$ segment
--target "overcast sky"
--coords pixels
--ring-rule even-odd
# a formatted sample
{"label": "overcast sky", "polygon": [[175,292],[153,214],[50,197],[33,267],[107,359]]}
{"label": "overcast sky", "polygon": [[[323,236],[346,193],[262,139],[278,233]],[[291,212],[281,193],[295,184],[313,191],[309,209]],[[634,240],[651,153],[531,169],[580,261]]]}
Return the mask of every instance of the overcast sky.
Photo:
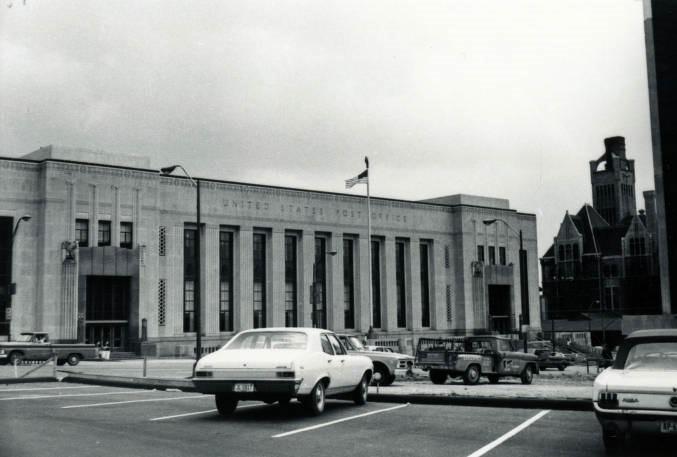
{"label": "overcast sky", "polygon": [[363,156],[370,157],[372,195],[412,200],[462,193],[508,198],[512,208],[538,215],[539,255],[549,247],[566,210],[576,211],[591,198],[588,162],[603,154],[603,137],[625,135],[629,157],[636,160],[638,207],[644,207],[641,191],[654,189],[645,58],[642,4],[640,0],[600,0],[292,1],[140,1],[2,0],[0,7],[0,156],[19,156],[48,144],[90,148],[109,152],[149,156],[155,168],[180,161],[195,176],[361,194],[365,186],[344,190],[344,180],[363,170]]}

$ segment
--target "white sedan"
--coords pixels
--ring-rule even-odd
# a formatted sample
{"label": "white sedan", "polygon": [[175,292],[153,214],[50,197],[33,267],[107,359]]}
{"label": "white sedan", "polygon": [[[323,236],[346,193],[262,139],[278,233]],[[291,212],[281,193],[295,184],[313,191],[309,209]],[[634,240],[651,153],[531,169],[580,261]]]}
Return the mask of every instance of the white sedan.
{"label": "white sedan", "polygon": [[217,408],[220,414],[226,416],[234,411],[239,400],[259,400],[269,403],[287,404],[292,398],[297,398],[313,414],[317,415],[323,412],[326,397],[350,399],[359,405],[366,404],[368,388],[373,372],[373,363],[368,357],[349,354],[333,332],[321,329],[305,328],[266,328],[244,331],[233,337],[223,348],[200,359],[197,364],[193,380],[198,392],[215,395]]}
{"label": "white sedan", "polygon": [[634,332],[627,337],[622,344],[613,365],[600,374],[595,380],[593,390],[593,402],[596,415],[602,427],[604,444],[608,451],[616,451],[621,449],[626,436],[633,432],[642,432],[677,435],[677,329],[643,330]]}

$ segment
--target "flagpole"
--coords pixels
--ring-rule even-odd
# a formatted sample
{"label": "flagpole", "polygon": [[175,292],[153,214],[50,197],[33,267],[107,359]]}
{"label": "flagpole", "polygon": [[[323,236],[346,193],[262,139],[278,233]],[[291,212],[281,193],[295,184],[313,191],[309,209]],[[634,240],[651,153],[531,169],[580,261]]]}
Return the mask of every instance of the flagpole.
{"label": "flagpole", "polygon": [[[372,243],[371,236],[372,238],[371,221],[370,194],[370,189],[371,173],[368,170],[367,184],[367,197],[368,219],[368,234],[367,247],[369,255],[369,325],[369,331],[373,330],[373,293],[372,289],[373,285],[372,270]],[[369,168],[369,164],[367,160],[367,171]]]}

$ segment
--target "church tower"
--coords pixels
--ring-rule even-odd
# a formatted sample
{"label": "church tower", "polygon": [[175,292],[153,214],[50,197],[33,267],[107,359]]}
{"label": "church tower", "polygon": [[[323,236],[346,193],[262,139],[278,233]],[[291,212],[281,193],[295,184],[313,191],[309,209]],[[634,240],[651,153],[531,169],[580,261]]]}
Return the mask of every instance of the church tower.
{"label": "church tower", "polygon": [[599,159],[590,162],[590,169],[593,198],[593,208],[611,225],[615,225],[627,216],[632,216],[636,215],[634,160],[626,159],[625,138],[621,136],[604,138],[605,152]]}

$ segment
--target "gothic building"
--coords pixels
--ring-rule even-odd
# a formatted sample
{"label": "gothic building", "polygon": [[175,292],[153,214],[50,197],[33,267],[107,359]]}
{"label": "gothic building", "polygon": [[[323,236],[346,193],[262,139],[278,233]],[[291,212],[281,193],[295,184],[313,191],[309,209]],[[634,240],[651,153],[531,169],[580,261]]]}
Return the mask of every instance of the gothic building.
{"label": "gothic building", "polygon": [[541,260],[544,299],[549,319],[577,319],[584,313],[597,313],[601,311],[618,315],[643,315],[660,313],[661,309],[655,207],[655,193],[651,191],[644,192],[646,211],[636,209],[634,161],[626,157],[625,140],[622,136],[604,139],[605,153],[598,159],[590,162],[593,205],[586,204],[575,214],[566,213],[551,246]]}

